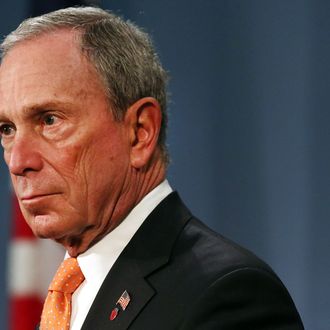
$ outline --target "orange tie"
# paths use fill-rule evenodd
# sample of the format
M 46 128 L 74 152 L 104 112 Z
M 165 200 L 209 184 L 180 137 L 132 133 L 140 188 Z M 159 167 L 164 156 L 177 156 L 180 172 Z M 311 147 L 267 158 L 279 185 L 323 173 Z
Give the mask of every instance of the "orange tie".
M 67 330 L 70 328 L 71 308 L 71 299 L 73 292 L 77 289 L 84 279 L 84 276 L 80 268 L 76 258 L 68 258 L 62 262 L 49 287 L 47 297 L 44 304 L 41 319 L 40 330 Z

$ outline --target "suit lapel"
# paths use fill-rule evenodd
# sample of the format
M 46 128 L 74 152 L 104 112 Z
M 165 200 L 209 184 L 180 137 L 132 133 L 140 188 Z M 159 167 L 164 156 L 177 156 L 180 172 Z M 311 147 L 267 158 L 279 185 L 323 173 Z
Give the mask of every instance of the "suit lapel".
M 136 266 L 132 265 L 132 263 L 128 269 L 128 260 L 120 263 L 120 264 L 129 270 L 121 273 L 118 268 L 113 271 L 108 275 L 101 288 L 89 312 L 82 329 L 127 329 L 130 323 L 147 302 L 151 299 L 154 294 L 154 292 L 140 274 Z M 119 308 L 118 314 L 114 320 L 110 321 L 110 315 L 112 311 L 116 306 L 117 301 L 125 290 L 127 291 L 131 298 L 131 300 L 125 311 L 123 311 Z
M 191 216 L 189 212 L 182 203 L 177 193 L 172 193 L 158 205 L 145 221 L 124 250 L 108 274 L 97 295 L 83 325 L 82 330 L 97 329 L 106 329 L 123 330 L 128 328 L 131 323 L 157 292 L 150 286 L 146 279 L 148 275 L 156 271 L 167 263 L 169 259 L 173 244 L 187 221 Z M 125 290 L 129 293 L 131 299 L 126 310 L 122 311 L 120 308 L 117 316 L 111 321 L 110 315 L 120 297 Z

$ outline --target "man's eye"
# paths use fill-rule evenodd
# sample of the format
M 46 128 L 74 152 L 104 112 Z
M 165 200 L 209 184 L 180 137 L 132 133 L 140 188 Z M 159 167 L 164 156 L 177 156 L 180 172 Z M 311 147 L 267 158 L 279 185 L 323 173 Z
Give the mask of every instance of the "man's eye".
M 54 125 L 56 123 L 57 117 L 54 115 L 50 114 L 46 114 L 43 118 L 43 123 L 48 126 Z
M 3 136 L 9 136 L 13 134 L 14 133 L 14 129 L 12 125 L 8 124 L 4 124 L 0 125 L 0 135 Z

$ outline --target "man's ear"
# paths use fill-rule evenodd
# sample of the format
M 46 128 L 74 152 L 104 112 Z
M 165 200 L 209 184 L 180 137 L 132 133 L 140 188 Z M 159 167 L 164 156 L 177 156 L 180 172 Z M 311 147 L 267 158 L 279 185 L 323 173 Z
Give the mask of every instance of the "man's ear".
M 160 106 L 157 100 L 151 97 L 145 97 L 137 101 L 127 109 L 125 116 L 125 124 L 128 129 L 131 148 L 131 165 L 135 168 L 141 168 L 148 164 L 154 153 L 156 151 L 162 116 Z

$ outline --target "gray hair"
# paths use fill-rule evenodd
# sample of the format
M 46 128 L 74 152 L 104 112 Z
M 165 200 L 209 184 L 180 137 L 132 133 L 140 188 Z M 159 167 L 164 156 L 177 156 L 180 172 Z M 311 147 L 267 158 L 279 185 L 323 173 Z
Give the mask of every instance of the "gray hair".
M 155 98 L 159 103 L 162 111 L 162 123 L 158 143 L 162 151 L 164 160 L 168 162 L 166 145 L 167 109 L 167 98 L 166 91 L 167 75 L 161 64 L 152 44 L 150 37 L 133 23 L 126 21 L 110 12 L 99 8 L 91 7 L 71 7 L 52 12 L 41 16 L 30 18 L 22 22 L 18 27 L 5 38 L 0 47 L 2 59 L 19 42 L 32 39 L 42 34 L 48 33 L 63 28 L 70 28 L 75 29 L 79 32 L 81 49 L 95 67 L 106 88 L 106 93 L 114 113 L 114 117 L 118 120 L 122 120 L 128 107 L 141 98 L 150 96 Z

